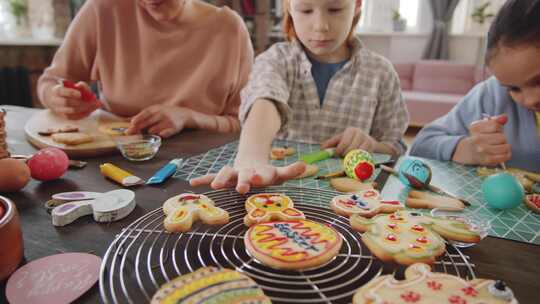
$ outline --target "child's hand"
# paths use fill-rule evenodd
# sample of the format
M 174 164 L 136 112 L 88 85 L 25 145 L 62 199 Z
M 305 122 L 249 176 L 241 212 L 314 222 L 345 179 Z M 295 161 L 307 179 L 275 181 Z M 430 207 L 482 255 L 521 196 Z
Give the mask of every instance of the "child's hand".
M 237 192 L 244 194 L 248 192 L 251 187 L 258 187 L 281 184 L 285 181 L 293 178 L 303 173 L 305 169 L 306 164 L 300 161 L 285 167 L 278 167 L 268 164 L 260 164 L 236 165 L 235 167 L 225 166 L 216 174 L 210 174 L 190 180 L 191 186 L 197 186 L 210 184 L 211 188 L 216 189 L 235 187 Z
M 473 122 L 469 128 L 469 136 L 459 142 L 453 157 L 453 160 L 461 163 L 475 165 L 486 165 L 491 166 L 508 161 L 511 157 L 511 147 L 508 143 L 505 135 L 503 131 L 503 127 L 506 123 L 508 119 L 506 115 L 502 115 Z
M 159 135 L 164 138 L 169 137 L 181 131 L 190 124 L 193 112 L 189 109 L 177 106 L 163 105 L 153 105 L 143 110 L 131 119 L 131 125 L 127 131 L 127 134 L 137 134 L 146 129 L 149 134 Z
M 56 114 L 72 120 L 77 120 L 89 116 L 92 112 L 101 107 L 101 103 L 97 99 L 88 101 L 83 99 L 81 92 L 75 88 L 64 87 L 62 84 L 58 84 L 48 89 L 45 95 L 44 105 Z M 84 82 L 79 82 L 74 86 L 90 91 L 90 87 Z
M 347 127 L 343 133 L 336 135 L 322 143 L 321 146 L 324 149 L 332 147 L 336 147 L 336 154 L 343 156 L 348 152 L 354 149 L 362 149 L 368 152 L 373 152 L 378 142 L 370 136 L 371 135 L 366 134 L 358 128 L 352 127 Z

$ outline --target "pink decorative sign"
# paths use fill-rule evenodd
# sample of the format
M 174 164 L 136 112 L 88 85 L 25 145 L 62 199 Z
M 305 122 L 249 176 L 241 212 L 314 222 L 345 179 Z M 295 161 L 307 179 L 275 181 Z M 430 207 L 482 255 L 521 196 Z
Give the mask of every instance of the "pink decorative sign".
M 30 262 L 19 269 L 11 276 L 7 284 L 6 291 L 7 300 L 12 304 L 34 303 L 51 304 L 59 304 L 70 303 L 77 299 L 81 296 L 97 282 L 99 275 L 101 262 L 101 258 L 92 254 L 80 253 L 64 253 L 43 258 Z

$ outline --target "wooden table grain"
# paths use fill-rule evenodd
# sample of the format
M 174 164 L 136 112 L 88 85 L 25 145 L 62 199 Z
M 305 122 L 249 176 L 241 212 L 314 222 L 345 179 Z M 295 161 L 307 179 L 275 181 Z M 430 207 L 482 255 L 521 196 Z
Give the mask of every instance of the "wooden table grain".
M 90 216 L 84 217 L 65 227 L 54 227 L 43 205 L 54 193 L 79 190 L 100 191 L 110 191 L 121 187 L 105 179 L 99 172 L 99 165 L 106 162 L 111 162 L 145 179 L 149 177 L 157 170 L 171 159 L 196 155 L 234 140 L 238 139 L 238 134 L 219 134 L 202 131 L 186 131 L 165 141 L 158 154 L 153 160 L 137 163 L 127 161 L 120 154 L 83 159 L 89 163 L 84 169 L 70 170 L 59 180 L 48 182 L 31 181 L 23 190 L 13 193 L 2 194 L 15 202 L 19 211 L 22 225 L 26 261 L 32 261 L 46 256 L 64 252 L 87 252 L 102 256 L 116 234 L 120 233 L 122 228 L 146 213 L 159 207 L 167 199 L 186 190 L 193 190 L 187 182 L 177 179 L 170 179 L 160 186 L 144 186 L 135 188 L 137 207 L 128 217 L 120 221 L 108 224 L 96 224 Z M 512 288 L 520 303 L 539 303 L 540 289 L 540 246 L 492 237 L 487 237 L 479 245 L 463 250 L 474 264 L 477 277 L 502 279 Z M 8 110 L 7 121 L 8 142 L 11 153 L 28 154 L 37 151 L 25 141 L 24 124 L 36 110 L 27 108 L 5 106 Z M 101 303 L 97 284 L 75 303 Z M 0 286 L 0 303 L 5 303 L 5 283 Z M 202 187 L 196 191 L 206 191 L 211 189 Z

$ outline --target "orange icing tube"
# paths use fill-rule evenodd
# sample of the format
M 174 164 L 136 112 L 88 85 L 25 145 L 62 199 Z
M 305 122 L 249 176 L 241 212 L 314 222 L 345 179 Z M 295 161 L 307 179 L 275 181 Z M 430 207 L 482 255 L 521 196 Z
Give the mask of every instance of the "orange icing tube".
M 144 181 L 140 178 L 110 163 L 107 163 L 100 165 L 100 170 L 103 175 L 108 178 L 124 186 L 133 186 L 135 185 L 144 184 Z

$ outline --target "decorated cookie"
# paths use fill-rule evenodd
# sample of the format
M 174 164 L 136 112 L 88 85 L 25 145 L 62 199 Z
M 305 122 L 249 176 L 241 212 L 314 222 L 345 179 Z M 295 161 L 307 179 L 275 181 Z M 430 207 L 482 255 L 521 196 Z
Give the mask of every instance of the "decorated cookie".
M 270 158 L 273 160 L 282 160 L 286 158 L 287 156 L 291 156 L 295 154 L 296 153 L 296 149 L 291 147 L 274 147 L 271 149 Z
M 120 136 L 125 135 L 126 130 L 130 127 L 130 122 L 107 122 L 105 123 L 101 123 L 98 129 L 101 132 L 111 136 Z
M 247 231 L 244 240 L 248 252 L 260 262 L 273 268 L 284 269 L 297 270 L 316 267 L 326 263 L 338 254 L 342 244 L 342 240 L 341 236 L 334 228 L 308 220 L 297 220 L 295 221 L 282 221 L 261 223 L 253 226 Z
M 525 196 L 525 203 L 533 212 L 538 213 L 540 214 L 540 194 L 530 194 Z
M 200 219 L 203 223 L 213 225 L 226 224 L 229 220 L 229 216 L 228 212 L 218 207 L 214 207 L 214 202 L 209 198 L 204 195 L 187 193 L 185 193 L 171 198 L 166 201 L 163 206 L 163 210 L 166 215 L 164 222 L 164 226 L 167 231 L 174 232 L 185 232 L 191 229 L 193 222 Z
M 330 179 L 330 184 L 334 189 L 338 191 L 347 193 L 356 192 L 373 189 L 375 188 L 375 182 L 363 182 L 347 177 L 339 177 Z
M 375 170 L 374 164 L 374 160 L 372 156 L 369 152 L 359 149 L 354 149 L 347 153 L 343 161 L 343 165 L 345 172 L 348 177 L 362 181 L 369 179 L 373 174 Z
M 355 214 L 370 218 L 379 213 L 390 213 L 404 208 L 404 205 L 398 201 L 383 201 L 380 196 L 380 194 L 377 190 L 371 189 L 373 190 L 365 190 L 354 194 L 344 195 L 340 195 L 333 198 L 331 202 L 331 206 L 334 211 L 339 214 L 348 217 Z
M 468 225 L 460 221 L 443 218 L 436 218 L 418 213 L 403 210 L 390 214 L 380 214 L 369 220 L 354 213 L 350 219 L 352 228 L 363 233 L 361 238 L 374 255 L 383 261 L 388 262 L 393 261 L 399 264 L 408 265 L 419 262 L 430 264 L 445 251 L 445 243 L 443 237 L 450 240 L 468 243 L 476 243 L 480 241 L 480 236 Z
M 428 303 L 473 304 L 488 303 L 493 304 L 518 303 L 513 294 L 512 290 L 502 281 L 496 281 L 484 279 L 476 279 L 471 281 L 467 281 L 453 275 L 442 273 L 432 273 L 429 265 L 418 263 L 408 267 L 405 272 L 405 280 L 401 281 L 395 280 L 392 275 L 388 275 L 380 276 L 372 280 L 358 290 L 354 296 L 352 304 L 390 303 L 414 303 L 421 304 Z
M 412 208 L 436 208 L 441 210 L 456 211 L 460 211 L 464 210 L 465 206 L 463 202 L 455 198 L 439 195 L 418 190 L 412 190 L 408 192 L 408 197 L 406 201 L 407 207 Z
M 204 267 L 192 273 L 178 277 L 163 285 L 156 293 L 151 300 L 151 304 L 164 304 L 213 303 L 261 304 L 271 304 L 270 300 L 252 279 L 236 271 L 227 269 L 220 269 L 213 267 Z
M 244 204 L 248 214 L 244 218 L 244 222 L 246 226 L 250 226 L 256 223 L 279 220 L 289 220 L 304 219 L 305 217 L 302 212 L 294 208 L 292 200 L 287 195 L 276 193 L 261 193 L 250 196 Z
M 93 137 L 91 135 L 81 132 L 72 132 L 70 133 L 54 133 L 51 137 L 53 141 L 67 145 L 78 145 L 91 142 L 93 141 Z

